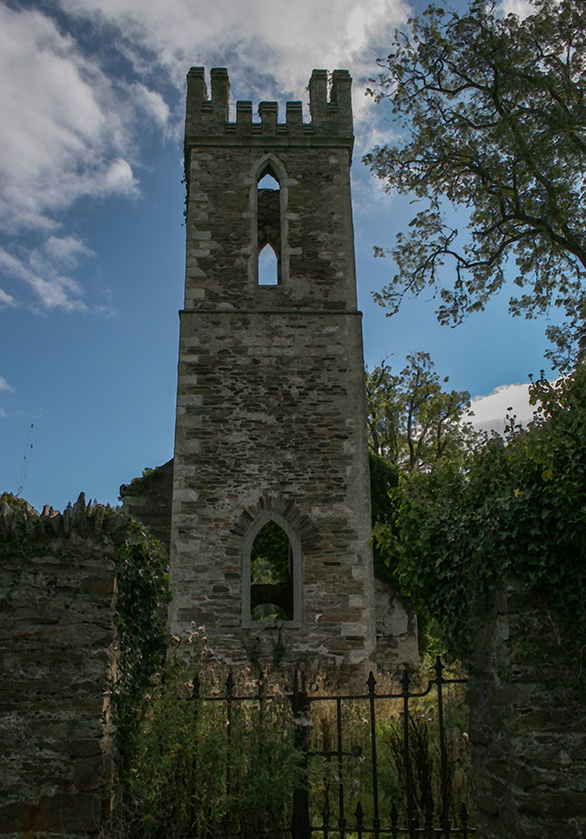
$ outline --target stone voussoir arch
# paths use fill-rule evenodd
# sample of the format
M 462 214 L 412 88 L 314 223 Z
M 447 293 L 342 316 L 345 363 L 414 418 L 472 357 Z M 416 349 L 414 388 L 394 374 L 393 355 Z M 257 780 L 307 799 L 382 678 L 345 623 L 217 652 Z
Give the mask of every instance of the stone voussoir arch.
M 284 625 L 293 628 L 302 626 L 303 606 L 303 573 L 304 559 L 319 547 L 319 538 L 317 529 L 307 514 L 303 513 L 292 500 L 277 496 L 264 496 L 255 504 L 244 509 L 231 533 L 231 537 L 238 546 L 241 558 L 242 576 L 241 600 L 242 604 L 242 625 L 246 628 L 253 628 L 258 622 L 253 620 L 251 614 L 251 554 L 254 541 L 259 532 L 268 522 L 273 521 L 286 533 L 291 547 L 293 560 L 293 620 L 284 621 Z

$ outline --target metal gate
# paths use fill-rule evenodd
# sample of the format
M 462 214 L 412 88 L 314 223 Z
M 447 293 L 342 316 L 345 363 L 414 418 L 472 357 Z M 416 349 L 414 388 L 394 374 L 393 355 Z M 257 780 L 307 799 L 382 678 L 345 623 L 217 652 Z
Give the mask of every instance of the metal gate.
M 295 673 L 292 690 L 278 698 L 294 729 L 293 737 L 299 760 L 292 792 L 291 817 L 269 827 L 267 837 L 287 836 L 291 839 L 362 839 L 366 837 L 472 837 L 475 833 L 464 803 L 454 801 L 450 762 L 449 737 L 445 716 L 445 693 L 448 686 L 466 684 L 466 678 L 445 678 L 443 664 L 437 658 L 434 675 L 423 690 L 412 690 L 409 673 L 403 670 L 397 690 L 377 693 L 377 680 L 371 672 L 364 692 L 331 694 L 308 687 L 305 676 L 299 672 Z M 258 706 L 276 700 L 259 680 L 257 693 L 238 695 L 233 678 L 229 674 L 223 694 L 201 697 L 197 681 L 194 685 L 194 700 L 225 703 L 227 737 L 231 737 L 231 721 L 235 703 L 254 703 Z M 422 702 L 433 718 L 434 773 L 422 745 L 428 736 L 426 727 L 420 724 Z M 392 789 L 388 788 L 388 740 L 392 740 L 394 769 Z M 225 781 L 229 789 L 236 767 L 231 765 L 229 747 Z

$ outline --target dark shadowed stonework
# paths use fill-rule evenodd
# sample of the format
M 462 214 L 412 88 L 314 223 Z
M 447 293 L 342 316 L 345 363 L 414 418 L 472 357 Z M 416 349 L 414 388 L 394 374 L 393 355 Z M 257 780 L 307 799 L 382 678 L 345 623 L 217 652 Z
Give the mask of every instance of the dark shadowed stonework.
M 112 771 L 112 728 L 110 714 L 110 693 L 115 675 L 116 633 L 114 553 L 111 526 L 124 530 L 129 522 L 122 514 L 110 514 L 108 532 L 104 528 L 99 507 L 88 517 L 82 496 L 73 508 L 61 514 L 46 507 L 41 516 L 29 507 L 14 513 L 5 502 L 0 507 L 0 836 L 4 839 L 27 837 L 60 837 L 70 839 L 97 836 L 107 819 L 110 803 Z
M 161 541 L 168 553 L 170 548 L 171 512 L 173 473 L 173 459 L 163 465 L 149 471 L 147 475 L 135 479 L 120 487 L 120 497 L 123 503 L 123 508 L 125 512 L 148 527 L 153 536 Z
M 537 600 L 524 597 L 513 586 L 499 596 L 492 615 L 475 638 L 474 657 L 469 684 L 470 732 L 473 748 L 473 784 L 477 814 L 477 835 L 483 839 L 579 839 L 586 836 L 586 710 L 577 690 L 584 677 L 578 669 L 564 664 L 546 613 Z

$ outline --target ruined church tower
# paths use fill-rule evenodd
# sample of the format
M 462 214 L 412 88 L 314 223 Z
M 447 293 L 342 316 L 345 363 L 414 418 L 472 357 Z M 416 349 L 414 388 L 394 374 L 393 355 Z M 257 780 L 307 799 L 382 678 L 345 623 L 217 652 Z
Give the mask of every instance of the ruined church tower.
M 357 311 L 352 217 L 349 172 L 353 145 L 351 79 L 347 71 L 334 70 L 329 96 L 327 71 L 314 69 L 309 86 L 311 122 L 303 122 L 301 102 L 287 102 L 285 121 L 280 121 L 276 102 L 259 103 L 260 122 L 254 121 L 251 101 L 236 102 L 236 121 L 229 122 L 229 81 L 226 69 L 212 69 L 210 98 L 203 68 L 191 68 L 188 77 L 185 147 L 187 184 L 187 236 L 185 303 L 181 314 L 171 548 L 172 602 L 169 613 L 174 632 L 204 625 L 211 650 L 234 664 L 250 655 L 287 664 L 323 663 L 340 667 L 372 665 L 375 648 L 374 582 L 370 540 L 370 496 L 363 380 L 361 314 Z

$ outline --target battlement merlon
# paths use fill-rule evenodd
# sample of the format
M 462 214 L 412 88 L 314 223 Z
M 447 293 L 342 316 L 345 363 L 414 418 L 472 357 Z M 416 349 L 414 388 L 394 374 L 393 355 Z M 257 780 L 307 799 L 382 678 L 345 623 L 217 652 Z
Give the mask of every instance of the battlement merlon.
M 309 85 L 309 98 L 311 122 L 303 123 L 302 102 L 286 102 L 285 122 L 279 122 L 278 102 L 260 102 L 258 106 L 260 122 L 253 122 L 253 110 L 251 101 L 237 101 L 236 106 L 236 122 L 229 122 L 229 78 L 226 68 L 213 68 L 210 73 L 212 97 L 208 98 L 204 67 L 192 67 L 187 76 L 186 143 L 207 144 L 239 144 L 249 141 L 253 144 L 265 144 L 269 139 L 279 145 L 298 144 L 340 145 L 352 149 L 354 139 L 353 130 L 351 92 L 352 78 L 347 70 L 335 70 L 332 75 L 332 82 L 328 100 L 328 74 L 326 70 L 313 70 Z

